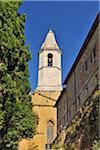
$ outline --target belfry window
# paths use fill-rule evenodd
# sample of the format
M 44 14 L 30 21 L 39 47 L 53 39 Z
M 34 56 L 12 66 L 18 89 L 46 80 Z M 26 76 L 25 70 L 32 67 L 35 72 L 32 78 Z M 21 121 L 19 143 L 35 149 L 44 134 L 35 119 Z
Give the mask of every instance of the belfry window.
M 52 143 L 53 139 L 53 131 L 54 125 L 52 121 L 49 121 L 47 124 L 47 141 L 48 143 Z
M 52 66 L 53 64 L 53 56 L 50 52 L 48 55 L 48 66 Z

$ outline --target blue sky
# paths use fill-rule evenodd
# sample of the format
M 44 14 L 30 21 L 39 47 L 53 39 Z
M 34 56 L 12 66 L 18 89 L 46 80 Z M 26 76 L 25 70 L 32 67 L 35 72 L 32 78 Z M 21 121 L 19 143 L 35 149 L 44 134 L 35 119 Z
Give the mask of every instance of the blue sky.
M 32 57 L 31 61 L 29 63 L 29 67 L 30 75 L 29 79 L 31 86 L 31 90 L 33 91 L 36 87 L 37 83 L 38 67 L 38 52 L 43 41 L 49 29 L 52 28 L 56 34 L 56 38 L 60 48 L 61 49 L 63 54 L 62 57 L 62 66 L 63 70 L 62 75 L 62 80 L 63 82 L 72 66 L 78 53 L 83 44 L 86 37 L 95 19 L 98 12 L 99 6 L 98 1 L 24 1 L 22 5 L 20 6 L 19 11 L 22 15 L 22 13 L 26 13 L 25 34 L 26 40 L 26 44 L 30 45 L 30 50 Z

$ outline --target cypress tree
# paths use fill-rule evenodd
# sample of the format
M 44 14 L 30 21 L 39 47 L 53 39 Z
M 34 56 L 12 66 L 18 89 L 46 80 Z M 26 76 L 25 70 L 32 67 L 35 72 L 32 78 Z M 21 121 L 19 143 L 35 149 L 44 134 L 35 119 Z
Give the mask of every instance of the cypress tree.
M 28 62 L 31 57 L 29 50 L 29 49 L 25 44 L 24 26 L 25 24 L 25 15 L 20 15 L 18 12 L 19 7 L 22 3 L 19 1 L 1 1 L 0 4 L 0 150 L 17 150 L 18 148 L 18 143 L 21 138 L 32 138 L 36 131 L 37 121 L 37 116 L 36 114 L 32 112 L 32 107 L 30 93 L 29 95 L 30 89 L 30 85 L 28 79 L 29 75 L 28 66 Z

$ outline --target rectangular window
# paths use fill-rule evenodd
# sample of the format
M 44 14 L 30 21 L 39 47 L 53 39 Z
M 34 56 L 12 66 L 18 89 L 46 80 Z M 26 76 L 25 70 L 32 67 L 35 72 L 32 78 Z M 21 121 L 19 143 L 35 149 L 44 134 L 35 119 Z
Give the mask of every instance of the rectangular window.
M 90 53 L 90 61 L 92 64 L 93 61 L 92 50 Z
M 88 96 L 88 87 L 86 83 L 86 88 L 87 94 Z
M 93 56 L 95 59 L 96 55 L 96 46 L 94 46 L 93 51 Z
M 84 65 L 82 65 L 82 72 L 84 75 Z
M 46 149 L 51 149 L 51 147 L 52 149 L 51 144 L 46 144 L 45 148 L 46 146 Z
M 85 63 L 85 71 L 87 71 L 88 67 L 87 60 Z
M 80 98 L 80 96 L 78 96 L 79 107 L 81 105 Z
M 50 141 L 52 141 L 53 137 L 53 128 L 52 127 L 48 127 L 47 130 L 47 139 Z

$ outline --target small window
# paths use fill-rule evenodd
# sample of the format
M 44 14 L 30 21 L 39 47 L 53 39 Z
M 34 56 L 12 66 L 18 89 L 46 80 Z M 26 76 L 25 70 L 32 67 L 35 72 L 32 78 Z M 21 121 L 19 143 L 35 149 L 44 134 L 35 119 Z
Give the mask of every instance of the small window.
M 90 61 L 92 64 L 93 61 L 92 50 L 90 53 Z
M 86 83 L 86 88 L 87 94 L 88 96 L 88 87 Z
M 88 67 L 87 60 L 85 63 L 85 71 L 87 71 Z
M 82 73 L 84 73 L 84 65 L 82 65 Z
M 50 52 L 48 55 L 48 66 L 52 66 L 53 64 L 53 56 Z
M 52 143 L 54 135 L 53 137 L 53 129 L 54 125 L 52 121 L 49 121 L 47 124 L 47 142 Z
M 46 144 L 45 148 L 46 146 L 46 149 L 51 149 L 52 148 L 51 144 Z
M 93 51 L 93 56 L 95 59 L 96 55 L 96 46 L 94 46 Z
M 78 96 L 78 100 L 79 108 L 81 104 L 80 97 L 80 96 Z

